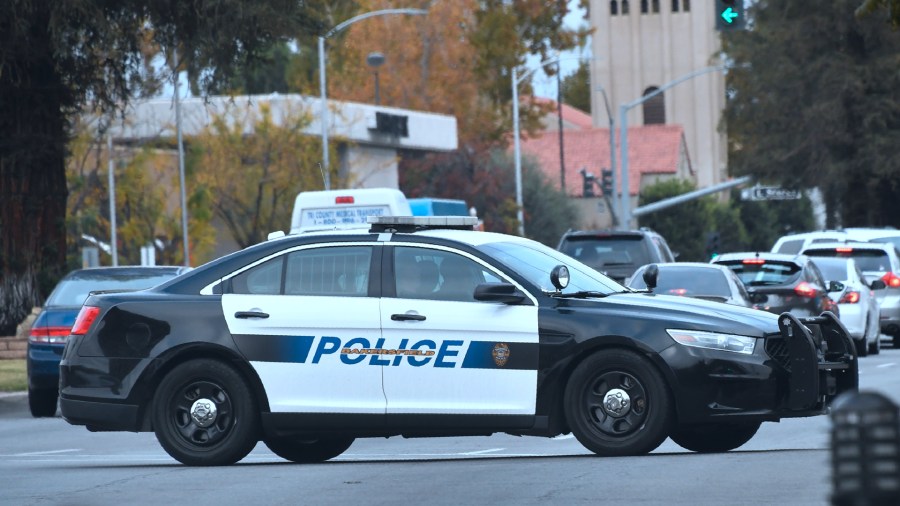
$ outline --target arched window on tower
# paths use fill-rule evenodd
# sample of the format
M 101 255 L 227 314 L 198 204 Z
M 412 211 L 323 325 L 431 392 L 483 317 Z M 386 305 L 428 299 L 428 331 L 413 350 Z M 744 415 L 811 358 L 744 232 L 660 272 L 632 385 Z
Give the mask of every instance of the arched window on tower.
M 641 14 L 645 14 L 648 13 L 648 0 L 641 0 L 640 4 L 640 8 Z
M 659 93 L 643 103 L 643 110 L 644 124 L 646 125 L 657 124 L 666 124 L 665 110 L 664 93 Z M 646 96 L 658 90 L 656 86 L 651 86 L 644 91 L 643 96 Z
M 691 4 L 690 0 L 683 0 L 682 4 L 683 10 L 683 12 L 690 12 L 691 8 Z
M 628 15 L 630 11 L 629 4 L 629 0 L 622 0 L 621 9 L 622 16 L 623 15 Z
M 618 0 L 611 0 L 610 3 L 610 16 L 614 16 L 618 15 Z
M 659 13 L 660 11 L 660 1 L 658 0 L 652 0 L 651 3 L 651 8 L 653 13 Z
M 680 1 L 678 0 L 672 0 L 672 12 L 679 12 L 680 5 Z

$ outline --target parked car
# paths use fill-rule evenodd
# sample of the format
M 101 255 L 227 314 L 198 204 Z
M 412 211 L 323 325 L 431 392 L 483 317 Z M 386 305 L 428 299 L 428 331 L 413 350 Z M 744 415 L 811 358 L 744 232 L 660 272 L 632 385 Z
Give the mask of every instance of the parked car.
M 109 290 L 137 290 L 151 287 L 168 280 L 190 269 L 186 267 L 149 266 L 124 266 L 81 269 L 72 271 L 60 280 L 47 299 L 33 325 L 28 338 L 26 366 L 27 371 L 29 408 L 34 417 L 47 417 L 55 415 L 57 407 L 59 376 L 59 364 L 67 338 L 84 301 L 92 291 Z
M 900 261 L 896 248 L 890 243 L 862 242 L 850 242 L 846 243 L 825 243 L 808 246 L 803 253 L 812 257 L 834 257 L 853 258 L 864 275 L 866 280 L 871 286 L 874 281 L 881 280 L 886 286 L 874 289 L 880 310 L 881 332 L 893 337 L 893 342 L 895 346 L 900 335 Z
M 558 251 L 522 237 L 472 230 L 478 220 L 470 217 L 379 217 L 370 217 L 371 228 L 286 235 L 225 256 L 149 291 L 93 294 L 83 304 L 60 364 L 60 410 L 67 422 L 96 431 L 153 431 L 167 454 L 187 465 L 228 465 L 243 459 L 261 440 L 277 455 L 295 462 L 321 462 L 342 454 L 357 438 L 511 434 L 550 437 L 571 432 L 584 447 L 600 456 L 645 455 L 669 437 L 686 449 L 701 452 L 729 451 L 746 443 L 765 421 L 824 414 L 835 396 L 858 389 L 858 364 L 852 339 L 830 312 L 807 320 L 701 300 L 634 292 Z
M 721 265 L 705 263 L 685 262 L 681 263 L 669 263 L 651 264 L 640 267 L 632 276 L 627 283 L 630 288 L 639 289 L 650 289 L 653 293 L 691 297 L 720 302 L 747 307 L 753 307 L 749 294 L 744 286 L 734 273 L 728 268 Z M 649 287 L 644 275 L 654 266 L 657 270 L 655 287 Z
M 640 266 L 652 263 L 666 263 L 675 261 L 675 256 L 662 236 L 649 229 L 626 231 L 603 230 L 597 231 L 568 231 L 562 237 L 557 249 L 610 277 L 620 283 L 624 283 L 634 272 Z
M 836 300 L 840 309 L 840 319 L 854 340 L 859 356 L 865 356 L 869 353 L 876 354 L 880 353 L 880 309 L 873 289 L 884 289 L 884 281 L 877 279 L 869 283 L 853 258 L 839 257 L 815 257 L 815 262 L 827 281 L 839 281 L 843 286 L 842 291 L 830 293 L 831 297 Z
M 829 297 L 828 292 L 838 290 L 837 284 L 829 286 L 818 268 L 809 257 L 802 255 L 789 255 L 770 253 L 742 252 L 722 254 L 711 262 L 730 268 L 747 288 L 756 307 L 775 313 L 789 312 L 799 316 L 815 316 L 827 310 L 839 315 L 839 308 L 835 301 Z

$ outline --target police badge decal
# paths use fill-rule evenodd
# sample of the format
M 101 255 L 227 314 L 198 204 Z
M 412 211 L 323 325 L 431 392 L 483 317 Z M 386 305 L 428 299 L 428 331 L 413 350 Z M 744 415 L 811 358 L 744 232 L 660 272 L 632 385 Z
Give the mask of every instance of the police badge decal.
M 504 343 L 496 343 L 492 351 L 492 356 L 495 363 L 498 367 L 503 367 L 507 362 L 510 356 L 510 349 L 508 345 Z

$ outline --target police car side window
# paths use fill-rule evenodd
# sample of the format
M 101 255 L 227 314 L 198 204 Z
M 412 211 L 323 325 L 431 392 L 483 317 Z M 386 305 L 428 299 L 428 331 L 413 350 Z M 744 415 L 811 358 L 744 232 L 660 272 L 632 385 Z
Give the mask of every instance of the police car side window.
M 336 246 L 295 251 L 288 254 L 284 290 L 285 295 L 307 295 L 363 297 L 368 295 L 368 290 L 372 248 L 368 246 Z
M 240 294 L 263 294 L 276 295 L 282 292 L 284 256 L 279 256 L 254 267 L 235 276 L 231 280 L 229 293 Z
M 486 282 L 501 282 L 498 277 L 473 260 L 458 254 L 446 251 L 407 247 L 395 247 L 394 252 L 394 267 L 397 297 L 402 298 L 474 302 L 474 290 L 477 285 Z

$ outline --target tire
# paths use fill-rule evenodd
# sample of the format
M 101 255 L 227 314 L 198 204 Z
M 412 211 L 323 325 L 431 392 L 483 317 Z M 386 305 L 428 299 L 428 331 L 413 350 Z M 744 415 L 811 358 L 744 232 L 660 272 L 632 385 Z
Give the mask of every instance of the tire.
M 311 439 L 285 437 L 265 440 L 265 444 L 271 451 L 283 459 L 298 463 L 314 463 L 323 462 L 338 456 L 346 451 L 354 443 L 354 438 L 333 438 Z
M 856 350 L 859 357 L 866 357 L 868 354 L 868 348 L 865 337 L 861 339 L 854 339 Z
M 152 422 L 157 439 L 168 454 L 183 464 L 198 466 L 230 465 L 244 458 L 254 447 L 259 440 L 260 429 L 259 414 L 250 390 L 241 375 L 224 363 L 208 359 L 190 360 L 177 366 L 164 376 L 154 396 L 153 403 Z M 192 415 L 192 411 L 197 415 L 203 415 L 203 407 L 212 419 L 202 420 Z
M 33 417 L 37 418 L 48 417 L 53 417 L 56 415 L 58 399 L 58 389 L 34 389 L 28 388 L 28 400 L 30 411 Z
M 726 452 L 738 448 L 750 440 L 757 432 L 761 424 L 760 422 L 745 422 L 743 423 L 717 423 L 680 426 L 675 429 L 670 436 L 673 441 L 684 449 L 700 453 L 711 453 Z
M 875 335 L 874 341 L 868 345 L 868 353 L 872 355 L 876 355 L 880 354 L 881 349 L 880 328 Z
M 580 443 L 595 454 L 603 456 L 621 456 L 646 454 L 658 447 L 667 438 L 674 416 L 674 406 L 672 398 L 661 375 L 648 360 L 630 351 L 616 349 L 594 353 L 576 367 L 568 381 L 564 395 L 565 413 L 569 427 Z M 628 401 L 627 405 L 622 405 L 623 399 Z

